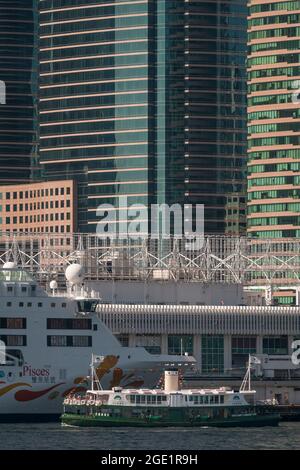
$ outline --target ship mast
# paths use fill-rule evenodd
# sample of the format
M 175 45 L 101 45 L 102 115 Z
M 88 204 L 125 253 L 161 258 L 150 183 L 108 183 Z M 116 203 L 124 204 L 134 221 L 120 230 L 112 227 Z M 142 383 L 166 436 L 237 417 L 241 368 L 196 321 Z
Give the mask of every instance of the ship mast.
M 95 365 L 99 358 L 99 356 L 94 356 L 94 354 L 92 354 L 92 361 L 90 366 L 91 370 L 91 390 L 94 391 L 95 391 L 95 383 L 96 385 L 97 391 L 102 390 L 103 390 L 103 388 L 98 377 L 95 367 Z
M 248 366 L 246 372 L 239 390 L 240 392 L 251 391 L 251 356 L 249 353 Z

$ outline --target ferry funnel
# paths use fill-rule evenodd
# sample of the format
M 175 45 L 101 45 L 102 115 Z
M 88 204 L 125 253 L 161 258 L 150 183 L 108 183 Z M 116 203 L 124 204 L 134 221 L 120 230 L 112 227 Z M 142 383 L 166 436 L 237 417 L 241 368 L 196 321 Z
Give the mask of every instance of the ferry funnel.
M 164 382 L 165 384 L 164 388 L 166 393 L 175 392 L 177 392 L 179 389 L 179 375 L 178 370 L 169 370 L 165 371 L 165 378 Z

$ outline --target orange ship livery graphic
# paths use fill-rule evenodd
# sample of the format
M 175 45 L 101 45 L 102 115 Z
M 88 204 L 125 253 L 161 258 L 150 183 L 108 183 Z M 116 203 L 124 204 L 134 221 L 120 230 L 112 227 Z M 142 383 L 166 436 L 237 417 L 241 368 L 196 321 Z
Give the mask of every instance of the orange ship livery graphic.
M 56 389 L 64 384 L 64 382 L 46 388 L 38 391 L 33 390 L 23 389 L 16 391 L 14 397 L 16 401 L 21 402 L 26 402 L 31 401 L 49 394 L 48 399 L 53 400 L 57 398 L 61 395 L 63 397 L 70 393 L 71 391 L 75 392 L 85 392 L 86 388 L 79 385 L 84 383 L 85 378 L 81 377 L 77 377 L 74 381 L 74 385 L 72 388 L 65 390 L 62 394 Z M 17 382 L 17 383 L 6 385 L 0 389 L 0 398 L 6 395 L 11 391 L 21 387 L 27 387 L 32 388 L 32 385 L 24 382 Z M 6 383 L 1 381 L 0 384 L 1 385 Z
M 113 367 L 117 364 L 119 360 L 119 356 L 109 355 L 107 355 L 100 364 L 95 370 L 98 380 L 101 381 L 105 374 L 109 373 Z

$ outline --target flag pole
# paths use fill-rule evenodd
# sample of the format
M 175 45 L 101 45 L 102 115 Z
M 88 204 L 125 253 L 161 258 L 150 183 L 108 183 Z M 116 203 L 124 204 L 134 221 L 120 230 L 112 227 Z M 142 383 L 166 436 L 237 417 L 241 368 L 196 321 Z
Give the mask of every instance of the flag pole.
M 248 371 L 248 375 L 249 377 L 248 388 L 249 386 L 248 390 L 251 391 L 251 356 L 249 353 L 249 358 Z

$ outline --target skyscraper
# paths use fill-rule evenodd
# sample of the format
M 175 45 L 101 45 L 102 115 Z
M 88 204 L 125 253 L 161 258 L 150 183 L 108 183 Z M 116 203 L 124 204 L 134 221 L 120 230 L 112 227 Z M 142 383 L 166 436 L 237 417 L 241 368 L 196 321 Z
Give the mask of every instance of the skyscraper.
M 300 237 L 300 231 L 300 66 L 300 13 L 299 2 L 290 0 L 282 2 L 274 1 L 251 0 L 250 5 L 249 30 L 249 42 L 250 50 L 248 62 L 248 75 L 249 91 L 248 110 L 249 132 L 248 203 L 248 233 L 252 236 L 263 238 Z
M 226 229 L 226 208 L 234 196 L 245 197 L 246 117 L 245 63 L 246 55 L 246 0 L 215 1 L 129 0 L 104 1 L 88 0 L 40 0 L 40 159 L 45 177 L 53 179 L 75 178 L 78 182 L 79 212 L 78 224 L 81 231 L 94 231 L 98 220 L 96 210 L 99 205 L 105 203 L 117 205 L 121 196 L 127 196 L 127 204 L 142 203 L 148 206 L 152 203 L 206 204 L 205 227 L 207 233 L 224 233 Z
M 37 151 L 37 88 L 38 26 L 38 5 L 36 0 L 0 0 L 0 69 L 1 91 L 0 118 L 0 184 L 12 184 L 27 182 L 31 179 L 31 168 L 36 165 Z

